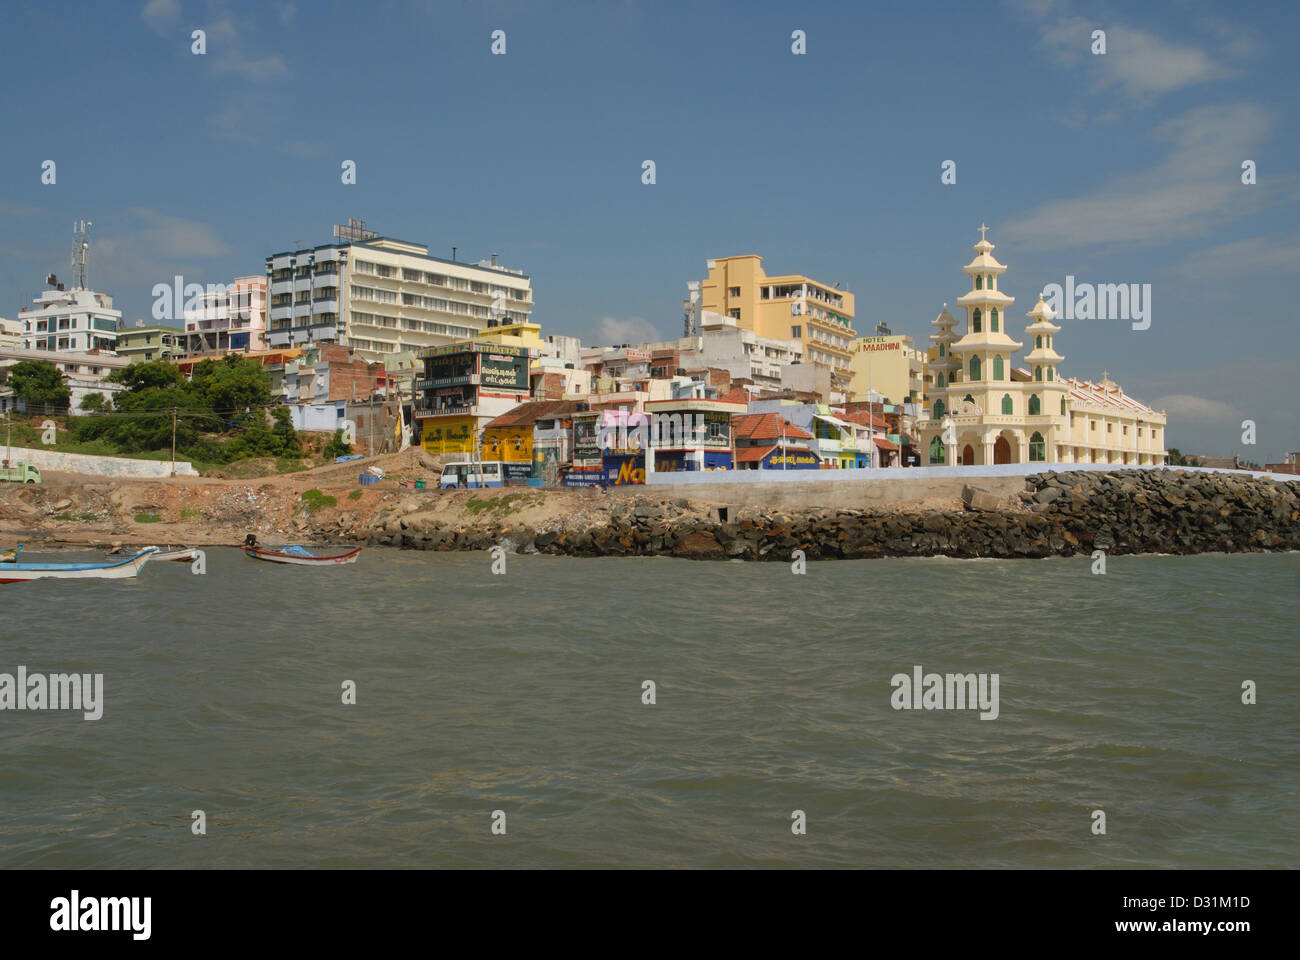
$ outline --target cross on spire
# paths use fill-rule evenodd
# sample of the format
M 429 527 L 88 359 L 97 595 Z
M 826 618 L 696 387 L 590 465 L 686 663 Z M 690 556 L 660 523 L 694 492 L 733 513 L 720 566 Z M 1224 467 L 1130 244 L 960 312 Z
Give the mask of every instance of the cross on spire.
M 982 220 L 980 229 L 981 235 L 981 241 L 985 243 L 986 239 L 985 235 L 987 228 Z
M 1102 376 L 1103 382 L 1109 380 L 1109 374 L 1107 370 L 1103 370 Z

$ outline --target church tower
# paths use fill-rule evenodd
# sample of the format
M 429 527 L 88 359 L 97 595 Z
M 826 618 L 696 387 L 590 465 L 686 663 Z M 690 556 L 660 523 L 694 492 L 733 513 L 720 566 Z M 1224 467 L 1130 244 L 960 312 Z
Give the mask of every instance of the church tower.
M 933 381 L 929 388 L 934 392 L 931 406 L 933 418 L 941 419 L 947 407 L 946 392 L 961 363 L 952 353 L 952 348 L 959 338 L 953 330 L 956 321 L 944 302 L 942 312 L 931 322 L 939 331 L 929 336 L 935 344 L 935 357 L 927 362 L 927 366 L 933 373 Z
M 960 381 L 969 390 L 987 390 L 993 383 L 1010 380 L 1011 358 L 1023 345 L 1006 335 L 1006 314 L 1015 300 L 999 290 L 999 278 L 1008 269 L 992 256 L 993 244 L 986 240 L 987 227 L 981 223 L 981 240 L 973 246 L 977 256 L 962 270 L 971 278 L 972 288 L 957 300 L 957 305 L 966 311 L 965 334 L 951 348 L 959 362 Z
M 1054 335 L 1062 329 L 1052 323 L 1053 313 L 1040 295 L 1033 309 L 1025 315 L 1033 322 L 1024 331 L 1031 337 L 1032 349 L 1025 357 L 1025 362 L 1029 365 L 1032 379 L 1038 382 L 1055 382 L 1057 378 L 1056 365 L 1065 358 L 1055 351 L 1053 345 Z

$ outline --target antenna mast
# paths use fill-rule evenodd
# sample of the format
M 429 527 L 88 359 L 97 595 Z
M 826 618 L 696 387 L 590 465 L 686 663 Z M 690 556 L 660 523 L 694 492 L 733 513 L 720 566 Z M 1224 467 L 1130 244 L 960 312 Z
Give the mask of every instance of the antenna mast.
M 87 289 L 86 283 L 88 240 L 88 228 L 93 225 L 91 221 L 81 220 L 74 222 L 71 267 L 76 280 L 76 289 Z

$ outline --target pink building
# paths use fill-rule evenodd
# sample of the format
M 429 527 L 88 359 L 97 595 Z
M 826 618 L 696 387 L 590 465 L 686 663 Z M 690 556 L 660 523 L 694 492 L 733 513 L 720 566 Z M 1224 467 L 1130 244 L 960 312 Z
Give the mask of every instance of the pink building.
M 201 309 L 184 311 L 187 354 L 193 356 L 215 356 L 233 352 L 244 353 L 265 350 L 267 296 L 265 275 L 237 277 L 231 284 L 210 284 L 204 296 L 204 305 Z

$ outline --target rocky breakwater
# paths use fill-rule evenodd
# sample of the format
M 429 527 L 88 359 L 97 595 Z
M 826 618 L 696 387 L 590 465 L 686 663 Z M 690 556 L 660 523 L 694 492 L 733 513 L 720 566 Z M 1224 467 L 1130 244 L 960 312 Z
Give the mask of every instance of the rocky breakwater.
M 796 549 L 810 559 L 846 559 L 899 556 L 1034 558 L 1105 550 L 1108 554 L 1231 552 L 1300 549 L 1300 485 L 1243 476 L 1166 470 L 1114 470 L 1032 474 L 1019 497 L 1002 498 L 981 489 L 974 480 L 951 510 L 836 510 L 776 511 L 747 506 L 705 507 L 684 499 L 640 498 L 593 498 L 585 509 L 531 524 L 510 521 L 510 507 L 459 520 L 416 512 L 377 518 L 365 537 L 366 543 L 430 550 L 486 550 L 498 545 L 510 550 L 576 556 L 670 556 L 697 559 L 789 560 Z

